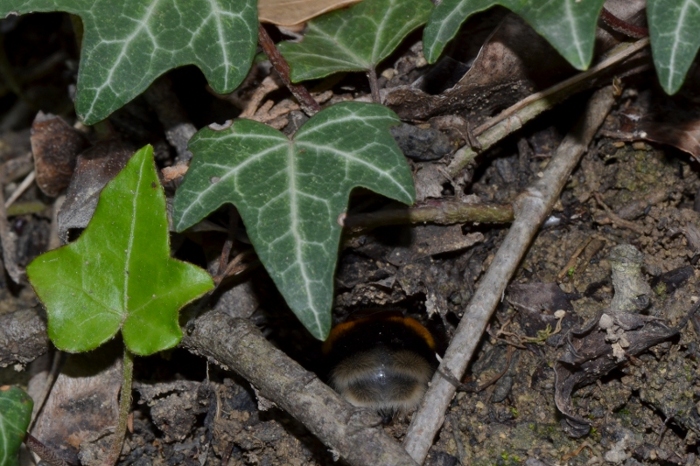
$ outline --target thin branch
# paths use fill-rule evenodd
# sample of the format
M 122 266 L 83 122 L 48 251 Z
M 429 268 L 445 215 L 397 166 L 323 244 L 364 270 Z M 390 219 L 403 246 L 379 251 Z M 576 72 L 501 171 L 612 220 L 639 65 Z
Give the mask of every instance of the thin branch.
M 354 408 L 339 397 L 337 393 L 270 343 L 252 323 L 244 319 L 237 319 L 220 312 L 207 312 L 189 326 L 182 344 L 192 352 L 212 359 L 216 362 L 235 371 L 251 383 L 261 395 L 289 413 L 307 427 L 309 431 L 349 464 L 360 466 L 371 465 L 376 466 L 417 465 L 397 442 L 384 432 L 378 415 L 367 410 Z
M 28 432 L 32 431 L 45 405 L 49 395 L 56 381 L 62 365 L 65 359 L 64 355 L 66 354 L 59 350 L 55 350 L 52 359 L 52 363 L 43 383 L 42 389 L 38 396 L 34 396 L 35 403 Z
M 131 406 L 132 396 L 132 388 L 133 372 L 134 356 L 125 346 L 123 360 L 123 375 L 119 401 L 119 415 L 117 427 L 114 434 L 114 440 L 107 460 L 105 464 L 110 465 L 116 465 L 122 450 L 127 428 L 127 422 Z
M 552 108 L 572 95 L 586 88 L 593 79 L 609 68 L 623 61 L 649 45 L 649 38 L 638 41 L 626 47 L 584 72 L 580 73 L 545 90 L 531 95 L 520 101 L 478 127 L 472 133 L 476 137 L 481 150 L 487 149 L 522 127 L 543 112 Z M 477 153 L 470 145 L 466 145 L 457 151 L 447 169 L 448 174 L 454 177 L 476 157 Z
M 593 196 L 599 206 L 603 208 L 610 222 L 618 227 L 626 228 L 635 232 L 640 235 L 646 234 L 644 228 L 639 226 L 635 223 L 621 218 L 612 211 L 609 206 L 606 205 L 602 197 L 599 193 L 594 193 Z
M 515 220 L 467 308 L 440 366 L 441 372 L 453 374 L 457 379 L 461 379 L 493 312 L 500 301 L 505 289 L 538 230 L 552 208 L 571 173 L 614 103 L 612 86 L 597 90 L 593 96 L 582 119 L 563 141 L 545 170 L 544 175 L 517 198 L 514 204 Z M 404 442 L 406 449 L 416 462 L 422 463 L 426 457 L 435 435 L 444 421 L 444 413 L 456 390 L 455 386 L 437 372 L 419 409 L 413 418 Z
M 562 280 L 571 270 L 575 270 L 578 258 L 583 252 L 593 239 L 593 237 L 589 235 L 582 243 L 572 255 L 566 265 L 565 265 L 557 276 L 557 280 Z
M 481 204 L 470 204 L 454 201 L 447 201 L 434 205 L 400 209 L 394 209 L 368 213 L 357 214 L 341 218 L 342 226 L 349 228 L 370 228 L 388 225 L 433 223 L 444 225 L 460 224 L 469 222 L 492 223 L 509 223 L 513 221 L 513 209 L 511 205 Z
M 17 263 L 16 244 L 16 236 L 9 225 L 4 195 L 4 184 L 7 180 L 6 172 L 4 166 L 0 171 L 0 239 L 2 250 L 2 259 L 7 273 L 14 282 L 19 284 L 22 279 L 25 275 L 25 270 Z
M 14 204 L 14 203 L 31 185 L 34 182 L 36 173 L 33 169 L 25 178 L 15 190 L 10 197 L 5 203 L 5 208 L 7 209 Z
M 304 86 L 292 83 L 290 77 L 290 69 L 288 64 L 275 45 L 262 24 L 259 24 L 258 31 L 258 40 L 264 52 L 269 59 L 273 67 L 285 85 L 298 101 L 305 113 L 310 117 L 321 110 L 320 106 Z

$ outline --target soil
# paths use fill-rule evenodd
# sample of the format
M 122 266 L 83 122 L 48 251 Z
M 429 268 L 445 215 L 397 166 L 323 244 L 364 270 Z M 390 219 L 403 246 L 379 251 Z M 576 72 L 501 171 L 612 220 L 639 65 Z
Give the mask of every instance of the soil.
M 698 317 L 682 322 L 698 299 L 700 243 L 700 165 L 692 156 L 673 147 L 625 140 L 634 116 L 649 116 L 659 99 L 672 100 L 659 90 L 651 70 L 627 80 L 617 104 L 573 174 L 552 213 L 534 241 L 491 320 L 426 461 L 425 465 L 562 465 L 617 464 L 700 465 L 700 353 Z M 136 360 L 133 415 L 119 465 L 337 465 L 334 454 L 287 413 L 257 397 L 255 388 L 239 376 L 180 349 Z M 443 351 L 460 320 L 470 318 L 463 312 L 506 233 L 509 225 L 467 223 L 455 225 L 382 226 L 345 232 L 336 277 L 335 322 L 341 322 L 358 309 L 378 307 L 402 310 L 435 331 Z M 404 152 L 417 154 L 411 163 L 415 173 L 438 173 L 432 179 L 416 176 L 426 203 L 448 200 L 468 200 L 488 204 L 509 204 L 541 174 L 552 154 L 581 112 L 588 93 L 572 98 L 483 153 L 455 180 L 441 171 L 464 140 L 461 130 L 430 120 L 412 122 L 395 135 Z M 95 381 L 65 390 L 82 399 L 47 401 L 33 434 L 72 463 L 101 464 L 116 402 L 114 388 L 99 377 L 113 370 L 119 345 L 103 348 L 88 362 L 47 349 L 41 309 L 28 284 L 14 285 L 6 275 L 0 285 L 0 317 L 27 311 L 42 318 L 33 324 L 34 344 L 19 351 L 25 357 L 0 370 L 2 384 L 21 383 L 40 396 L 53 375 L 61 374 L 51 388 L 62 384 L 65 377 Z M 610 250 L 621 244 L 631 244 L 643 254 L 642 277 L 653 289 L 641 313 L 672 328 L 686 323 L 676 334 L 615 365 L 611 370 L 572 391 L 573 413 L 590 424 L 590 431 L 578 438 L 572 437 L 555 402 L 558 361 L 566 354 L 568 333 L 595 321 L 610 306 L 615 290 L 611 273 Z M 262 268 L 251 267 L 230 281 L 210 304 L 214 311 L 252 318 L 272 342 L 308 369 L 323 374 L 319 343 L 309 336 L 286 307 Z M 168 74 L 188 115 L 197 127 L 234 116 L 242 110 L 207 93 L 199 71 L 188 67 Z M 17 239 L 18 262 L 23 266 L 48 247 L 53 222 L 50 214 L 54 201 L 32 186 L 19 202 L 39 201 L 46 207 L 37 213 L 12 215 L 10 222 Z M 113 123 L 129 143 L 155 142 L 161 168 L 174 164 L 176 155 L 166 142 L 153 112 L 141 98 L 114 116 Z M 3 163 L 28 151 L 29 126 L 38 108 L 9 93 L 0 102 Z M 14 31 L 27 45 L 50 37 L 55 50 L 68 50 L 68 64 L 76 65 L 67 20 L 62 14 L 24 17 Z M 73 119 L 67 90 L 73 76 L 65 60 L 52 73 L 25 83 L 27 93 L 50 96 L 41 109 Z M 419 35 L 380 68 L 380 86 L 388 89 L 414 81 L 432 69 L 420 60 Z M 226 232 L 206 232 L 173 239 L 175 254 L 212 269 L 227 238 Z M 369 90 L 361 75 L 347 75 L 337 83 L 319 83 L 334 92 L 331 101 L 368 96 Z M 388 205 L 377 196 L 359 189 L 352 197 L 348 214 L 380 210 Z M 474 111 L 457 110 L 449 115 L 467 118 L 472 127 L 503 108 L 484 106 Z M 9 57 L 14 67 L 21 70 L 48 57 L 23 50 Z M 258 66 L 235 97 L 245 103 L 266 71 Z M 412 416 L 397 416 L 384 430 L 401 442 Z M 285 132 L 305 118 L 299 110 L 284 114 Z M 693 89 L 684 89 L 676 101 L 698 102 Z M 72 419 L 59 430 L 51 423 L 52 415 Z M 237 231 L 239 252 L 249 250 L 243 230 Z M 278 102 L 289 97 L 280 90 L 268 98 Z M 213 218 L 226 226 L 227 210 Z M 17 182 L 4 184 L 7 199 Z M 191 315 L 183 311 L 183 326 Z

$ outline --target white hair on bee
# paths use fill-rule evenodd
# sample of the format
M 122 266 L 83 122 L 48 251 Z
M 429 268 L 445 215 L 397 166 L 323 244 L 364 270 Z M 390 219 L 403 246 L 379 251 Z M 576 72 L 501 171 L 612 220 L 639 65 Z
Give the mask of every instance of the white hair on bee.
M 393 312 L 347 322 L 334 328 L 324 347 L 331 366 L 329 373 L 329 384 L 344 398 L 354 406 L 377 410 L 387 422 L 397 414 L 406 414 L 415 408 L 420 402 L 437 365 L 434 340 L 430 332 L 417 321 L 409 317 L 398 316 Z

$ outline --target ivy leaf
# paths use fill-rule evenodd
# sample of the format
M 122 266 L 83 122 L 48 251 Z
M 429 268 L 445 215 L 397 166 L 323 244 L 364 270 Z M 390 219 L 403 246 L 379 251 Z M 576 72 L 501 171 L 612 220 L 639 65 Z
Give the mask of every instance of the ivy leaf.
M 324 77 L 336 72 L 346 71 L 366 71 L 372 69 L 392 52 L 409 33 L 425 23 L 432 8 L 432 3 L 428 0 L 365 0 L 350 8 L 329 13 L 309 22 L 306 31 L 304 39 L 299 43 L 284 42 L 277 45 L 281 52 L 290 65 L 292 81 L 296 82 Z
M 155 170 L 152 146 L 145 146 L 134 155 L 124 168 L 103 190 L 92 220 L 77 241 L 39 256 L 27 268 L 28 277 L 37 294 L 47 308 L 49 337 L 60 350 L 79 352 L 93 349 L 110 339 L 121 329 L 126 348 L 138 355 L 147 355 L 176 346 L 182 335 L 178 322 L 178 309 L 213 287 L 211 277 L 203 270 L 193 265 L 170 258 L 169 237 L 164 194 Z
M 30 422 L 33 405 L 33 401 L 25 391 L 15 386 L 2 386 L 0 389 L 0 466 L 10 466 L 19 465 L 18 453 L 22 442 L 25 436 L 27 428 Z
M 605 0 L 444 0 L 433 12 L 424 31 L 424 52 L 428 62 L 433 63 L 437 60 L 448 42 L 455 37 L 462 23 L 472 15 L 496 5 L 504 6 L 520 16 L 526 21 L 556 49 L 569 63 L 578 69 L 587 69 L 592 57 L 597 20 Z
M 650 32 L 653 59 L 660 82 L 664 90 L 669 94 L 674 94 L 679 90 L 685 79 L 687 73 L 700 47 L 700 34 L 697 29 L 700 24 L 700 4 L 694 0 L 649 0 L 647 6 L 647 13 Z
M 156 78 L 170 69 L 194 63 L 202 70 L 212 88 L 219 93 L 232 92 L 244 78 L 252 62 L 257 42 L 257 13 L 255 0 L 23 0 L 0 0 L 0 16 L 33 12 L 64 11 L 80 16 L 83 22 L 84 30 L 75 104 L 76 111 L 86 124 L 94 124 L 142 93 Z
M 226 202 L 235 204 L 247 229 L 248 235 L 260 259 L 290 307 L 315 338 L 324 339 L 330 330 L 334 272 L 341 229 L 337 218 L 346 208 L 350 192 L 355 187 L 361 186 L 408 204 L 415 200 L 411 171 L 389 131 L 389 127 L 400 123 L 395 114 L 383 106 L 356 102 L 346 102 L 329 107 L 312 117 L 290 140 L 282 133 L 258 122 L 241 119 L 224 131 L 203 129 L 192 138 L 190 148 L 195 155 L 191 166 L 175 196 L 173 217 L 176 230 L 181 231 L 191 226 Z

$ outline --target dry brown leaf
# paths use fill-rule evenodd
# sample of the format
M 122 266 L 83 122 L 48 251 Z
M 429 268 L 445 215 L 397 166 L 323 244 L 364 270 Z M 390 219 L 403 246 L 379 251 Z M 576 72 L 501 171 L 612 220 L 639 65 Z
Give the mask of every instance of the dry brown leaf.
M 75 170 L 66 194 L 66 198 L 57 217 L 59 237 L 64 243 L 68 242 L 69 229 L 84 229 L 92 217 L 98 201 L 100 193 L 104 186 L 116 176 L 126 164 L 134 152 L 134 148 L 118 140 L 109 140 L 99 142 L 89 149 L 77 156 Z
M 349 6 L 359 2 L 361 0 L 259 0 L 258 5 L 259 21 L 287 27 L 296 26 L 320 15 L 333 10 Z
M 675 123 L 668 123 L 660 121 L 652 122 L 644 122 L 640 127 L 641 131 L 638 135 L 643 139 L 654 142 L 673 146 L 693 156 L 696 160 L 700 161 L 700 120 Z
M 65 122 L 61 117 L 39 112 L 32 124 L 31 139 L 32 153 L 34 157 L 37 186 L 48 196 L 55 197 L 69 185 L 75 166 L 76 156 L 90 145 L 84 135 Z
M 644 116 L 637 124 L 636 134 L 640 139 L 675 147 L 693 156 L 696 160 L 700 162 L 700 113 L 699 102 L 695 95 L 698 91 L 689 88 L 673 98 L 657 99 L 653 100 L 651 106 L 652 110 L 650 114 Z
M 535 91 L 545 89 L 573 71 L 560 56 L 555 53 L 549 44 L 521 19 L 513 14 L 508 14 L 480 50 L 472 66 L 454 86 L 435 95 L 425 92 L 431 87 L 446 80 L 439 68 L 416 83 L 395 87 L 388 90 L 384 103 L 405 120 L 425 120 L 435 116 L 463 112 L 466 108 L 478 115 L 493 115 Z M 469 123 L 475 125 L 483 122 L 477 119 Z M 455 66 L 455 70 L 460 70 L 460 66 Z M 467 115 L 468 121 L 472 115 Z

